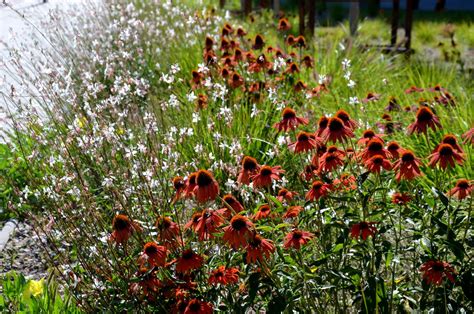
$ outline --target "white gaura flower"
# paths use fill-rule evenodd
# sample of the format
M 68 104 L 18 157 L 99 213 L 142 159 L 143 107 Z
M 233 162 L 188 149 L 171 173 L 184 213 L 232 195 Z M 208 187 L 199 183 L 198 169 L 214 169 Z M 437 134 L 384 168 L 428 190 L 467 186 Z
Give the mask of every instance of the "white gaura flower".
M 259 112 L 259 111 L 256 106 L 256 104 L 253 104 L 252 107 L 251 118 L 252 118 L 256 117 Z
M 349 80 L 348 84 L 347 85 L 348 87 L 352 89 L 353 88 L 357 85 L 356 84 L 353 80 Z
M 191 93 L 187 94 L 187 96 L 186 97 L 189 102 L 193 103 L 197 98 L 197 97 L 194 92 L 195 91 L 191 91 Z
M 193 112 L 192 115 L 192 122 L 195 123 L 199 122 L 200 121 L 200 117 L 199 112 Z
M 354 105 L 359 104 L 359 101 L 357 96 L 353 96 L 355 97 L 349 97 L 349 103 L 350 105 Z

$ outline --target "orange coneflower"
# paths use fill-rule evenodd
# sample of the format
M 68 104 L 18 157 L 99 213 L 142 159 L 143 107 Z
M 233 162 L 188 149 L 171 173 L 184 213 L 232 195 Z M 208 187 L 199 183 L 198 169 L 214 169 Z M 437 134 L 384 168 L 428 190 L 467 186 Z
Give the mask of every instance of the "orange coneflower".
M 119 214 L 114 217 L 112 224 L 113 231 L 110 237 L 110 240 L 114 241 L 118 244 L 123 244 L 128 241 L 128 240 L 134 231 L 141 231 L 141 227 L 136 223 L 129 219 L 127 215 Z
M 384 110 L 387 111 L 400 111 L 401 109 L 400 105 L 398 103 L 397 99 L 395 97 L 391 96 L 390 96 L 388 105 L 386 106 Z
M 223 198 L 223 204 L 226 208 L 231 209 L 236 213 L 238 213 L 244 210 L 244 208 L 240 202 L 232 195 L 230 194 L 226 194 Z M 228 216 L 225 217 L 228 218 Z
M 194 314 L 192 313 L 199 314 L 209 314 L 213 313 L 213 308 L 211 304 L 197 299 L 190 300 L 186 307 L 183 314 Z
M 357 142 L 357 144 L 362 146 L 366 144 L 372 139 L 376 138 L 380 140 L 382 143 L 384 142 L 382 138 L 385 135 L 383 134 L 376 134 L 373 130 L 369 129 L 368 129 L 364 131 L 362 136 Z
M 286 31 L 290 29 L 291 29 L 291 25 L 288 20 L 289 19 L 283 18 L 281 18 L 278 23 L 278 25 L 277 29 L 280 31 Z
M 307 200 L 313 201 L 317 200 L 316 201 L 322 197 L 326 196 L 328 194 L 330 187 L 330 185 L 319 180 L 315 180 L 312 184 L 310 189 L 305 196 Z
M 303 207 L 301 206 L 290 206 L 282 217 L 285 219 L 293 218 L 297 217 L 302 210 L 303 210 Z
M 393 170 L 397 172 L 396 176 L 396 180 L 399 181 L 402 179 L 410 180 L 416 178 L 422 174 L 419 168 L 421 161 L 415 156 L 413 152 L 406 150 L 401 154 L 400 158 L 393 166 Z
M 233 31 L 234 31 L 232 27 L 229 23 L 225 23 L 222 29 L 222 36 L 232 35 Z
M 165 246 L 161 246 L 154 242 L 149 242 L 144 245 L 144 247 L 143 252 L 140 259 L 140 263 L 142 264 L 146 261 L 152 266 L 162 267 L 166 265 L 167 250 Z
M 292 232 L 288 233 L 285 237 L 284 247 L 285 249 L 294 248 L 298 250 L 302 247 L 300 246 L 307 244 L 310 240 L 314 238 L 314 234 L 311 233 L 306 231 L 298 230 L 293 230 Z
M 200 268 L 203 264 L 204 259 L 203 258 L 203 257 L 195 253 L 194 253 L 192 249 L 186 249 L 177 260 L 176 265 L 176 272 L 181 273 L 186 273 L 192 270 Z
M 211 172 L 204 170 L 198 170 L 196 178 L 196 186 L 193 191 L 195 195 L 198 202 L 201 203 L 205 202 L 209 200 L 214 200 L 219 193 L 219 187 L 217 182 L 214 178 Z
M 462 135 L 462 137 L 464 140 L 464 142 L 462 143 L 466 144 L 470 142 L 472 146 L 473 144 L 474 146 L 474 127 L 473 127 Z
M 357 188 L 356 182 L 357 182 L 356 176 L 345 173 L 346 174 L 342 174 L 340 178 L 338 178 L 334 179 L 332 183 L 333 189 L 339 190 L 343 190 L 347 191 L 354 190 Z
M 474 190 L 474 186 L 471 182 L 466 179 L 461 179 L 456 182 L 456 186 L 448 192 L 448 195 L 455 197 L 461 200 L 468 197 L 472 192 Z
M 373 173 L 380 173 L 382 168 L 388 171 L 392 169 L 392 165 L 389 160 L 384 157 L 381 155 L 375 155 L 365 161 L 365 165 L 368 170 Z
M 214 40 L 211 37 L 207 36 L 205 40 L 205 50 L 210 51 L 208 50 L 212 50 L 214 44 Z
M 247 264 L 254 263 L 258 261 L 262 262 L 264 257 L 268 259 L 275 250 L 273 243 L 269 240 L 262 238 L 259 234 L 254 234 L 248 241 L 246 248 L 246 260 Z
M 370 101 L 374 101 L 379 100 L 381 95 L 380 94 L 372 93 L 374 92 L 369 92 L 366 97 L 362 99 L 362 102 L 366 103 Z
M 260 166 L 257 162 L 255 158 L 249 156 L 245 156 L 242 160 L 241 165 L 242 163 L 242 166 L 238 176 L 237 181 L 240 184 L 246 184 L 246 185 L 250 184 L 250 179 L 253 175 L 257 174 L 260 168 Z
M 288 130 L 292 130 L 296 129 L 299 125 L 305 125 L 309 123 L 309 120 L 304 118 L 300 117 L 297 116 L 295 111 L 291 108 L 287 107 L 282 112 L 282 120 L 274 125 L 274 128 L 278 129 L 279 132 L 283 131 L 287 132 Z
M 173 199 L 173 203 L 180 199 L 186 187 L 186 183 L 182 177 L 178 176 L 177 176 L 173 178 L 172 182 L 173 184 L 173 188 L 176 190 L 175 195 Z
M 311 180 L 317 173 L 318 169 L 318 166 L 312 163 L 313 164 L 306 165 L 303 170 L 301 174 L 300 172 L 300 178 L 301 176 L 302 180 L 307 181 Z M 317 156 L 318 155 L 314 156 L 317 157 Z
M 254 40 L 254 42 L 252 48 L 255 50 L 259 50 L 263 48 L 265 44 L 264 40 L 262 36 L 263 35 L 257 34 Z
M 252 231 L 253 225 L 251 221 L 247 217 L 237 214 L 230 220 L 230 225 L 224 228 L 223 240 L 229 244 L 236 249 L 240 247 L 245 246 L 247 243 L 248 238 Z
M 256 188 L 263 188 L 268 187 L 272 185 L 273 180 L 280 180 L 280 174 L 284 173 L 285 171 L 280 168 L 282 167 L 278 166 L 273 167 L 266 165 L 261 167 L 260 166 L 259 172 L 251 177 L 251 178 L 253 182 L 253 187 Z
M 298 133 L 297 137 L 297 141 L 288 145 L 290 149 L 291 150 L 296 153 L 306 152 L 318 148 L 318 146 L 322 144 L 322 140 L 318 137 L 316 137 L 312 134 L 307 132 L 302 131 Z
M 377 229 L 374 225 L 377 223 L 375 222 L 366 222 L 365 221 L 355 224 L 351 227 L 351 232 L 350 230 L 351 237 L 356 239 L 361 238 L 365 240 L 370 236 L 375 237 L 373 236 L 377 233 Z
M 194 230 L 195 231 L 197 226 L 199 222 L 201 217 L 202 217 L 202 213 L 203 212 L 199 211 L 193 214 L 190 220 L 186 223 L 184 228 L 186 229 L 190 229 L 190 228 Z
M 200 218 L 195 228 L 195 230 L 199 237 L 199 240 L 207 240 L 213 237 L 213 234 L 217 232 L 219 227 L 223 224 L 224 219 L 220 215 L 219 211 L 208 209 L 203 210 Z
M 296 92 L 300 92 L 306 89 L 307 88 L 307 84 L 302 81 L 303 80 L 298 80 L 294 86 L 294 91 Z
M 287 38 L 286 43 L 291 46 L 293 46 L 295 43 L 295 38 L 294 36 L 290 34 Z
M 220 266 L 216 269 L 212 271 L 209 277 L 208 282 L 209 284 L 214 285 L 220 284 L 223 285 L 235 284 L 238 282 L 239 276 L 239 269 L 235 268 L 227 268 L 223 265 L 221 266 Z
M 242 77 L 238 73 L 234 72 L 229 80 L 229 85 L 234 89 L 244 85 L 244 81 Z
M 393 204 L 402 205 L 406 205 L 412 198 L 409 194 L 405 193 L 401 193 L 397 192 L 392 195 L 392 202 Z
M 464 160 L 465 160 L 463 156 L 456 151 L 450 144 L 441 144 L 429 157 L 430 159 L 429 166 L 433 168 L 438 164 L 441 169 L 445 169 L 449 167 L 451 168 L 455 167 L 456 162 L 457 164 L 462 165 Z
M 164 241 L 171 241 L 173 244 L 179 234 L 179 225 L 171 220 L 171 218 L 167 217 L 158 217 L 157 221 L 156 222 L 156 226 L 158 230 L 158 238 Z
M 437 286 L 441 285 L 444 279 L 446 278 L 453 283 L 455 282 L 455 276 L 456 274 L 454 269 L 449 263 L 441 261 L 430 260 L 426 262 L 420 267 L 420 271 L 424 273 L 422 275 L 424 281 L 428 284 L 433 284 Z
M 208 101 L 208 97 L 204 94 L 199 94 L 197 99 L 196 102 L 196 110 L 201 110 L 207 107 Z
M 322 135 L 322 134 L 327 127 L 329 120 L 329 118 L 323 115 L 324 116 L 321 116 L 318 122 L 318 128 L 316 132 L 316 136 L 321 137 Z
M 350 115 L 345 111 L 341 109 L 339 110 L 338 110 L 334 116 L 342 120 L 345 126 L 349 128 L 352 132 L 353 131 L 358 127 L 358 123 L 355 120 L 351 119 Z
M 195 88 L 200 85 L 203 77 L 202 74 L 195 70 L 193 70 L 192 73 L 192 78 L 191 83 L 193 87 L 194 88 Z
M 412 86 L 404 91 L 406 92 L 404 93 L 408 94 L 416 92 L 423 92 L 424 90 L 425 89 L 414 86 Z
M 374 139 L 369 140 L 364 150 L 359 154 L 360 156 L 365 162 L 372 157 L 377 155 L 381 155 L 384 159 L 388 158 L 389 153 L 384 147 L 383 143 L 380 139 L 376 138 L 372 138 Z
M 290 191 L 289 190 L 285 188 L 282 188 L 278 191 L 277 198 L 280 202 L 283 202 L 283 200 L 290 201 L 292 201 L 295 195 L 299 195 L 297 194 L 299 193 Z
M 460 145 L 458 143 L 456 136 L 452 134 L 448 134 L 444 136 L 443 137 L 440 144 L 435 147 L 434 151 L 435 151 L 439 148 L 441 144 L 448 144 L 452 146 L 454 150 L 455 150 L 460 154 L 464 154 L 464 152 Z
M 387 145 L 387 150 L 390 154 L 391 159 L 399 159 L 401 153 L 402 154 L 404 151 L 404 149 L 400 147 L 400 146 L 397 142 L 393 141 Z
M 234 52 L 233 59 L 235 62 L 239 61 L 243 61 L 244 60 L 244 56 L 243 52 L 240 48 L 236 48 Z
M 443 92 L 448 91 L 439 84 L 437 84 L 431 88 L 428 89 L 429 91 L 434 92 Z
M 343 166 L 344 164 L 344 153 L 340 150 L 336 149 L 332 149 L 336 147 L 335 146 L 331 146 L 329 151 L 329 148 L 319 159 L 319 171 L 328 172 L 330 172 L 338 167 Z
M 423 106 L 418 109 L 416 116 L 416 121 L 408 126 L 408 134 L 411 134 L 415 132 L 420 133 L 427 133 L 427 128 L 429 127 L 435 131 L 438 128 L 442 128 L 442 127 L 437 116 L 432 112 L 430 108 Z
M 295 45 L 299 47 L 305 47 L 306 45 L 306 41 L 304 36 L 303 35 L 299 35 L 299 36 L 295 38 Z
M 241 28 L 240 26 L 237 30 L 237 36 L 242 37 L 248 34 L 247 33 L 242 27 Z
M 196 186 L 197 171 L 189 175 L 186 181 L 186 186 L 184 191 L 185 197 L 191 198 L 190 197 L 194 196 L 194 190 Z
M 321 135 L 321 136 L 324 141 L 338 142 L 336 141 L 342 142 L 347 141 L 350 137 L 354 137 L 354 134 L 351 129 L 344 124 L 343 120 L 337 117 L 333 117 L 329 119 L 327 127 L 324 130 Z
M 301 61 L 304 66 L 308 68 L 313 68 L 314 64 L 314 61 L 312 57 L 308 55 L 305 55 Z
M 288 66 L 288 67 L 285 72 L 285 73 L 290 74 L 298 73 L 300 72 L 299 68 L 297 64 L 293 62 L 291 62 Z
M 270 217 L 271 211 L 271 209 L 269 205 L 268 204 L 264 204 L 260 206 L 259 207 L 256 213 L 254 214 L 253 219 L 254 220 L 258 220 Z

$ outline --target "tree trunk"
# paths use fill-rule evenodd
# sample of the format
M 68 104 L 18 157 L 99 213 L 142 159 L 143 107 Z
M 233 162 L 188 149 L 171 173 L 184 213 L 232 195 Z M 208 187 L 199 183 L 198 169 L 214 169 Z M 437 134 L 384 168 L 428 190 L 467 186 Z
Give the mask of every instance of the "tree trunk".
M 407 0 L 407 8 L 405 22 L 405 33 L 406 41 L 405 46 L 408 51 L 411 47 L 411 39 L 412 25 L 413 19 L 414 1 L 417 1 L 415 0 Z
M 252 0 L 243 0 L 243 11 L 245 16 L 249 15 L 252 10 Z
M 359 19 L 359 11 L 360 13 L 359 1 L 353 1 L 351 2 L 350 11 L 350 21 L 349 19 L 350 25 L 350 32 L 351 36 L 355 36 L 357 32 Z
M 436 3 L 435 10 L 436 12 L 440 12 L 444 11 L 446 2 L 446 0 L 437 0 Z
M 398 26 L 399 18 L 400 0 L 393 0 L 393 7 L 391 20 L 391 45 L 392 47 L 396 45 L 397 37 Z
M 227 1 L 224 0 L 219 0 L 219 7 L 222 8 L 225 6 L 225 2 Z
M 305 29 L 305 0 L 299 0 L 299 33 L 300 35 L 304 35 Z
M 280 0 L 273 0 L 273 6 L 274 14 L 277 15 L 279 14 L 280 8 Z
M 318 0 L 306 0 L 308 13 L 309 14 L 308 23 L 308 29 L 311 36 L 313 36 L 314 35 L 316 18 L 316 1 Z

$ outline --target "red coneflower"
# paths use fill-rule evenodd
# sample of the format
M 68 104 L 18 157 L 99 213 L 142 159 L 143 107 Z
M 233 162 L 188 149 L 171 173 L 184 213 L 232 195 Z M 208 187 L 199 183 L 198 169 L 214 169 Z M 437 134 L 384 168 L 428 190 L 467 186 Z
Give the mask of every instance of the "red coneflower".
M 160 240 L 168 242 L 174 243 L 176 239 L 179 234 L 179 228 L 178 224 L 172 221 L 171 218 L 167 217 L 158 217 L 156 222 L 156 226 L 158 230 L 158 236 Z
M 344 165 L 344 153 L 341 153 L 341 151 L 336 149 L 337 150 L 333 150 L 325 152 L 319 159 L 319 171 L 327 172 L 331 172 L 335 169 L 339 167 Z
M 338 142 L 336 141 L 342 142 L 346 141 L 350 138 L 355 136 L 351 129 L 344 124 L 343 120 L 337 117 L 333 117 L 329 119 L 327 127 L 324 130 L 321 135 L 321 138 L 325 141 Z
M 300 174 L 301 179 L 305 181 L 308 181 L 312 179 L 315 175 L 317 175 L 318 170 L 318 166 L 313 164 L 310 164 L 305 166 L 303 171 Z M 317 157 L 316 155 L 315 157 Z
M 342 174 L 340 178 L 336 178 L 332 183 L 333 189 L 349 191 L 351 190 L 355 190 L 357 187 L 356 183 L 357 179 L 352 175 L 345 173 L 346 174 Z
M 321 116 L 318 122 L 318 128 L 315 135 L 319 137 L 321 137 L 323 132 L 327 127 L 329 120 L 329 118 L 323 115 L 324 116 Z
M 293 218 L 297 217 L 302 210 L 303 210 L 303 207 L 301 206 L 290 206 L 282 217 L 285 219 Z
M 443 137 L 440 144 L 439 144 L 435 147 L 434 151 L 437 151 L 441 144 L 448 144 L 452 146 L 454 150 L 455 150 L 460 154 L 464 154 L 464 152 L 463 150 L 458 143 L 456 136 L 452 134 L 448 134 L 444 136 Z
M 409 202 L 410 202 L 412 198 L 409 194 L 396 192 L 392 196 L 392 203 L 398 205 L 405 205 Z
M 275 250 L 275 248 L 272 241 L 262 238 L 259 234 L 254 234 L 248 241 L 246 248 L 246 260 L 247 264 L 254 263 L 258 261 L 262 262 L 264 257 L 268 259 Z
M 291 150 L 296 153 L 306 152 L 318 148 L 318 146 L 322 144 L 322 140 L 318 137 L 316 137 L 312 134 L 307 132 L 302 131 L 298 133 L 297 137 L 297 141 L 288 145 L 290 149 Z
M 433 87 L 428 89 L 429 91 L 434 92 L 441 92 L 448 91 L 439 84 L 437 84 Z
M 374 101 L 379 100 L 381 95 L 379 94 L 373 93 L 371 92 L 370 91 L 364 99 L 362 99 L 362 102 L 366 103 L 370 101 Z
M 205 40 L 205 49 L 208 50 L 212 50 L 214 44 L 214 40 L 211 37 L 207 36 Z
M 445 169 L 449 167 L 451 168 L 455 167 L 456 162 L 460 165 L 462 165 L 464 158 L 462 155 L 455 151 L 453 147 L 449 144 L 440 144 L 437 150 L 432 153 L 429 157 L 430 159 L 429 166 L 433 168 L 438 164 L 441 169 Z
M 300 47 L 305 47 L 306 45 L 306 41 L 304 36 L 303 35 L 299 35 L 299 36 L 295 38 L 295 44 Z
M 201 314 L 209 314 L 213 313 L 213 309 L 211 304 L 207 302 L 201 301 L 197 299 L 190 300 L 184 311 L 184 314 L 194 314 L 192 313 Z
M 262 36 L 263 35 L 257 34 L 254 40 L 254 42 L 252 48 L 255 50 L 259 50 L 263 48 L 265 44 L 264 40 Z
M 237 36 L 242 37 L 248 34 L 247 33 L 242 27 L 241 28 L 240 26 L 237 30 Z
M 382 137 L 386 135 L 382 134 L 376 134 L 373 130 L 369 129 L 364 131 L 362 136 L 357 142 L 357 144 L 362 146 L 365 145 L 371 140 L 375 138 L 380 140 L 382 143 L 384 142 L 382 138 Z
M 411 180 L 421 175 L 422 174 L 419 168 L 421 162 L 414 154 L 414 153 L 409 150 L 405 150 L 401 155 L 399 160 L 393 165 L 393 170 L 397 172 L 396 176 L 396 180 L 399 181 L 402 179 Z
M 246 217 L 241 215 L 237 214 L 230 220 L 230 225 L 224 228 L 223 240 L 231 245 L 235 249 L 246 245 L 248 238 L 251 234 L 253 226 L 252 222 Z
M 356 239 L 361 238 L 365 240 L 370 236 L 374 237 L 374 236 L 377 232 L 377 230 L 375 226 L 376 222 L 366 222 L 364 221 L 359 223 L 355 224 L 351 227 L 351 232 L 350 230 L 351 237 Z
M 474 128 L 472 128 L 466 132 L 462 135 L 463 140 L 464 139 L 463 143 L 465 144 L 470 143 L 472 145 L 474 145 Z
M 448 192 L 448 195 L 458 198 L 460 200 L 467 198 L 471 194 L 474 189 L 474 185 L 471 184 L 471 182 L 465 179 L 462 179 L 458 180 L 455 187 Z
M 446 278 L 453 283 L 455 282 L 455 277 L 456 273 L 453 267 L 449 263 L 441 261 L 430 260 L 422 264 L 419 270 L 423 273 L 422 276 L 423 280 L 428 284 L 433 284 L 437 286 L 441 285 L 444 279 Z
M 254 220 L 258 220 L 263 219 L 269 217 L 271 213 L 271 209 L 269 205 L 268 204 L 264 204 L 260 206 L 259 207 L 257 211 L 254 215 L 253 218 Z
M 167 252 L 167 250 L 165 246 L 161 246 L 157 244 L 154 242 L 149 242 L 144 245 L 142 256 L 142 260 L 147 260 L 150 265 L 160 267 L 165 266 L 166 262 Z
M 227 209 L 231 210 L 231 209 L 236 213 L 238 213 L 244 210 L 244 208 L 240 202 L 232 195 L 230 194 L 226 194 L 223 198 L 223 204 Z M 225 217 L 228 218 L 232 212 L 233 211 L 226 211 L 226 213 Z M 226 215 L 229 214 L 229 216 Z
M 395 97 L 391 96 L 390 96 L 388 105 L 386 106 L 384 110 L 387 111 L 400 111 L 401 109 L 400 104 L 399 106 L 398 102 Z
M 301 62 L 305 67 L 309 68 L 313 68 L 314 64 L 314 61 L 312 57 L 308 55 L 305 55 L 301 61 Z
M 345 111 L 341 109 L 342 110 L 338 110 L 334 116 L 342 120 L 345 126 L 349 128 L 352 132 L 353 131 L 357 128 L 358 124 L 355 120 L 351 119 L 349 114 Z
M 376 155 L 366 160 L 365 165 L 368 170 L 373 173 L 380 173 L 382 168 L 388 171 L 391 170 L 392 166 L 389 160 L 385 158 L 381 155 Z
M 251 177 L 251 178 L 253 182 L 253 187 L 257 189 L 258 188 L 263 188 L 268 187 L 272 185 L 273 180 L 280 180 L 280 174 L 284 173 L 285 171 L 280 168 L 282 167 L 278 166 L 273 167 L 266 165 L 261 167 L 260 166 L 259 172 Z
M 286 40 L 286 43 L 291 46 L 293 46 L 295 43 L 295 38 L 294 36 L 290 34 L 290 36 L 289 34 Z
M 283 131 L 288 132 L 288 130 L 292 130 L 296 129 L 299 125 L 305 125 L 309 123 L 309 120 L 304 118 L 298 117 L 297 118 L 296 113 L 292 108 L 286 107 L 282 112 L 282 120 L 274 125 L 274 128 L 278 129 L 279 132 Z
M 173 203 L 180 199 L 182 194 L 184 191 L 186 187 L 186 183 L 182 177 L 178 176 L 175 176 L 172 181 L 173 187 L 175 190 L 175 196 L 173 199 Z
M 199 236 L 199 240 L 205 240 L 209 239 L 213 237 L 213 233 L 217 233 L 218 229 L 222 224 L 224 220 L 220 215 L 218 211 L 209 209 L 205 209 L 202 213 L 200 218 L 196 226 L 195 230 Z
M 225 51 L 229 50 L 231 47 L 230 43 L 227 39 L 223 38 L 221 38 L 221 43 L 220 50 Z
M 196 110 L 201 110 L 207 107 L 208 99 L 208 97 L 207 96 L 203 94 L 199 94 L 197 99 L 196 102 Z
M 310 240 L 314 238 L 314 234 L 311 233 L 306 231 L 298 230 L 293 230 L 292 232 L 288 233 L 285 237 L 284 247 L 285 249 L 294 248 L 298 250 L 302 247 L 300 246 L 307 244 Z
M 192 249 L 188 249 L 184 250 L 181 256 L 177 259 L 176 268 L 176 272 L 181 273 L 186 273 L 192 270 L 200 268 L 203 264 L 204 258 L 199 255 L 195 253 L 194 253 Z
M 194 230 L 195 231 L 200 219 L 202 215 L 202 213 L 200 210 L 199 212 L 195 212 L 192 216 L 190 220 L 185 224 L 185 229 L 190 229 L 190 228 Z
M 364 150 L 359 154 L 362 159 L 366 162 L 372 157 L 376 155 L 380 155 L 384 158 L 388 158 L 389 153 L 384 147 L 383 143 L 380 139 L 376 138 L 372 138 L 374 139 L 369 140 Z
M 205 202 L 209 200 L 214 200 L 219 193 L 219 187 L 217 182 L 209 171 L 205 170 L 198 170 L 196 178 L 196 186 L 194 189 L 194 193 L 198 202 L 201 203 Z
M 229 85 L 234 89 L 239 87 L 243 85 L 244 85 L 244 81 L 242 77 L 237 73 L 233 73 L 229 81 Z
M 307 88 L 307 84 L 305 84 L 302 80 L 298 80 L 294 86 L 294 88 L 293 88 L 295 92 L 300 92 L 306 89 Z
M 300 72 L 299 68 L 297 64 L 293 62 L 291 62 L 288 66 L 288 67 L 285 72 L 285 73 L 290 74 L 298 73 Z
M 245 156 L 242 160 L 241 165 L 242 163 L 242 166 L 240 172 L 238 176 L 237 181 L 239 184 L 246 184 L 246 185 L 250 184 L 250 179 L 253 175 L 257 174 L 260 168 L 260 167 L 255 158 L 249 156 Z
M 330 185 L 321 181 L 318 180 L 313 182 L 310 189 L 306 194 L 306 199 L 312 201 L 316 201 L 322 197 L 326 196 L 328 194 L 330 187 Z
M 160 281 L 156 276 L 156 271 L 151 271 L 147 268 L 143 267 L 138 270 L 138 274 L 139 282 L 134 283 L 130 285 L 130 290 L 134 292 L 141 287 L 144 295 L 150 300 L 155 300 L 155 297 L 159 289 L 163 287 L 163 285 Z
M 134 231 L 141 231 L 141 227 L 136 223 L 129 219 L 127 215 L 119 214 L 114 217 L 112 224 L 113 231 L 110 237 L 110 241 L 114 241 L 118 244 L 123 244 L 128 241 L 128 240 Z
M 289 191 L 289 190 L 285 188 L 281 188 L 278 193 L 277 195 L 277 199 L 281 202 L 283 202 L 283 200 L 290 201 L 292 201 L 294 197 L 295 196 L 299 194 L 296 192 Z
M 416 116 L 416 121 L 408 126 L 408 134 L 413 134 L 414 132 L 421 133 L 427 133 L 427 128 L 429 127 L 435 131 L 438 128 L 442 128 L 442 127 L 437 116 L 432 112 L 430 108 L 423 106 L 418 109 Z
M 288 20 L 289 19 L 283 18 L 281 18 L 278 23 L 278 25 L 277 29 L 280 31 L 286 31 L 290 29 L 291 29 L 291 25 Z
M 208 282 L 210 284 L 215 285 L 219 284 L 224 285 L 236 284 L 238 282 L 239 276 L 239 269 L 235 268 L 227 268 L 224 266 L 219 266 L 218 268 L 212 271 L 209 277 Z
M 411 86 L 411 87 L 405 90 L 406 95 L 407 94 L 410 94 L 416 92 L 423 92 L 424 90 L 425 89 L 414 86 Z
M 390 154 L 391 159 L 399 159 L 400 155 L 404 152 L 404 149 L 400 147 L 400 146 L 397 142 L 393 141 L 387 145 L 387 150 Z
M 194 190 L 196 186 L 197 171 L 189 175 L 186 181 L 186 186 L 184 192 L 185 196 L 189 198 L 193 196 L 194 194 Z

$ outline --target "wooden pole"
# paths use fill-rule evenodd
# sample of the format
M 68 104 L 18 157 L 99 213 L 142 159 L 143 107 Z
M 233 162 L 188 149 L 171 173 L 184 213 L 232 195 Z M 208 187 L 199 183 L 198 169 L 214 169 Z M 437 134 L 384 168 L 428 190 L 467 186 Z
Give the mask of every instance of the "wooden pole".
M 305 29 L 305 0 L 299 0 L 299 33 L 300 35 L 304 35 Z
M 308 21 L 308 27 L 310 35 L 312 36 L 314 35 L 316 18 L 316 0 L 306 0 L 307 4 L 308 12 L 309 16 Z
M 397 39 L 398 23 L 399 19 L 400 1 L 401 0 L 393 0 L 393 7 L 391 19 L 392 19 L 391 24 L 391 45 L 392 47 L 396 45 Z
M 350 34 L 351 36 L 355 36 L 357 32 L 358 27 L 359 15 L 360 10 L 359 1 L 353 1 L 351 2 L 350 11 L 350 16 L 349 20 L 350 24 Z
M 411 37 L 413 18 L 414 4 L 414 0 L 407 0 L 407 6 L 405 22 L 405 38 L 406 36 L 405 48 L 410 51 L 411 45 Z

